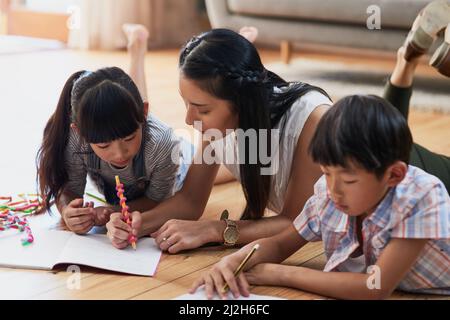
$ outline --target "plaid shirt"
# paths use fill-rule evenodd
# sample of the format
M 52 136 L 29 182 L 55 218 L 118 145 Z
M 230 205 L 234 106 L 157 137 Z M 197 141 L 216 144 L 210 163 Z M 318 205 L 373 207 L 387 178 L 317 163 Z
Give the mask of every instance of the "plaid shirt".
M 414 265 L 400 283 L 397 289 L 413 292 L 443 294 L 450 294 L 450 198 L 442 182 L 433 176 L 416 167 L 409 166 L 407 174 L 403 181 L 398 185 L 390 190 L 373 213 L 362 222 L 363 249 L 366 265 L 374 265 L 391 238 L 422 239 L 430 239 Z M 348 260 L 350 256 L 359 245 L 356 230 L 356 217 L 349 216 L 338 210 L 328 196 L 325 177 L 323 176 L 316 182 L 314 195 L 309 199 L 300 215 L 295 219 L 294 224 L 300 235 L 308 241 L 323 241 L 327 261 L 324 271 L 337 271 L 337 267 Z

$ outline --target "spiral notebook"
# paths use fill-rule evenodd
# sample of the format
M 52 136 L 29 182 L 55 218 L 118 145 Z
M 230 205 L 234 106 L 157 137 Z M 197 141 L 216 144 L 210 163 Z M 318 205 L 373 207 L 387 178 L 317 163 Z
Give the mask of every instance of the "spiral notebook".
M 52 270 L 57 264 L 67 264 L 84 265 L 117 272 L 145 276 L 153 276 L 161 257 L 161 250 L 157 247 L 153 238 L 143 238 L 138 241 L 136 251 L 130 247 L 120 250 L 113 247 L 106 235 L 92 234 L 81 236 L 68 231 L 46 230 L 39 230 L 34 236 L 34 243 L 23 247 L 17 234 L 3 234 L 0 238 L 0 267 Z

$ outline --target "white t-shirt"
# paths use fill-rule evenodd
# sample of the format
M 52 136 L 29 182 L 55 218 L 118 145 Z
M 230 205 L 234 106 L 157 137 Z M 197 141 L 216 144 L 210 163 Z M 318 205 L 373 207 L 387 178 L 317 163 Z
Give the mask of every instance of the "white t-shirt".
M 271 184 L 268 208 L 276 213 L 281 213 L 284 205 L 285 197 L 291 171 L 292 163 L 296 148 L 298 139 L 306 122 L 310 115 L 318 106 L 325 105 L 332 105 L 330 99 L 318 91 L 310 91 L 299 98 L 283 116 L 278 123 L 273 129 L 279 129 L 280 138 L 278 148 L 274 158 L 278 155 L 278 166 L 273 162 L 272 168 L 274 172 L 271 180 Z M 215 153 L 216 162 L 224 164 L 237 180 L 240 181 L 239 165 L 238 160 L 238 146 L 236 134 L 233 132 L 222 139 L 212 142 Z

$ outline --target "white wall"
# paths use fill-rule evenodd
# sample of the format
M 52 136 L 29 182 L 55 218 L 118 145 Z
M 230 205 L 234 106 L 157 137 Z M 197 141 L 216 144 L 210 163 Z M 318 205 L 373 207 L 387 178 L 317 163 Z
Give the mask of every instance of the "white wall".
M 29 9 L 37 11 L 67 13 L 67 10 L 70 6 L 78 4 L 80 0 L 25 0 L 26 5 Z

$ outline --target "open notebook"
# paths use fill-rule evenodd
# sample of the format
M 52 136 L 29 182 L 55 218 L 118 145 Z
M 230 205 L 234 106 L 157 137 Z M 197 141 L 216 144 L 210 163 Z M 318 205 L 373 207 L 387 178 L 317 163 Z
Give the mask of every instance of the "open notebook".
M 4 267 L 51 270 L 56 264 L 79 264 L 124 273 L 146 276 L 153 276 L 161 257 L 161 252 L 152 238 L 143 238 L 138 241 L 136 251 L 129 247 L 121 251 L 113 247 L 106 235 L 92 234 L 80 236 L 68 231 L 47 230 L 40 230 L 34 233 L 35 242 L 27 246 L 22 246 L 16 234 L 5 234 L 0 237 L 0 266 Z

